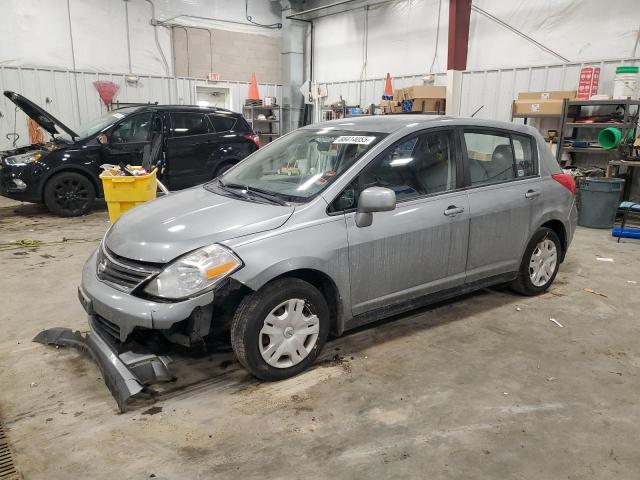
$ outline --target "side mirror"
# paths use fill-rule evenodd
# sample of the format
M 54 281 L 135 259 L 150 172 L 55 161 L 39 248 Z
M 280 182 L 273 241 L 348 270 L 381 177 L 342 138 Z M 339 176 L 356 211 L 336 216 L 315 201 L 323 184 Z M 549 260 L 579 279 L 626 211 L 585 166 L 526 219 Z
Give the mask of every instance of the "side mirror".
M 100 134 L 97 138 L 98 142 L 102 145 L 107 145 L 108 141 L 108 139 L 106 135 L 104 134 Z
M 371 225 L 373 220 L 373 213 L 376 212 L 390 211 L 396 209 L 396 196 L 394 191 L 390 189 L 381 187 L 370 187 L 361 192 L 358 202 L 357 212 L 355 218 L 355 222 L 358 227 L 366 227 Z

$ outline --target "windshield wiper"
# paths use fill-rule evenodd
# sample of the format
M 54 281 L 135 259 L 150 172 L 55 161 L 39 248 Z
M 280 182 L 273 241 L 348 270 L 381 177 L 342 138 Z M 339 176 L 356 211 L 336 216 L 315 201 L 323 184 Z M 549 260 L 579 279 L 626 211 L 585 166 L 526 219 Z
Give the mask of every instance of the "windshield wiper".
M 228 186 L 221 181 L 218 181 L 218 184 L 219 188 L 228 193 L 234 196 L 240 198 L 246 199 L 250 198 L 246 195 L 240 192 L 236 191 L 235 187 L 227 188 L 230 186 Z
M 287 204 L 284 200 L 280 199 L 277 195 L 268 191 L 263 190 L 252 187 L 251 186 L 232 183 L 225 183 L 219 180 L 220 187 L 228 191 L 227 189 L 237 189 L 253 195 L 254 197 L 258 197 L 270 201 L 279 205 L 286 206 Z

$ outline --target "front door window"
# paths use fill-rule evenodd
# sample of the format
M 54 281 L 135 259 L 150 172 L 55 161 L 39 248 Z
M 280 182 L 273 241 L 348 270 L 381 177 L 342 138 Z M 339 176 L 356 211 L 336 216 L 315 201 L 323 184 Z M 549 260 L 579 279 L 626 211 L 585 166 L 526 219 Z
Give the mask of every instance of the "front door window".
M 111 136 L 111 143 L 117 144 L 148 142 L 151 129 L 152 112 L 136 115 L 134 115 L 118 124 L 114 129 Z

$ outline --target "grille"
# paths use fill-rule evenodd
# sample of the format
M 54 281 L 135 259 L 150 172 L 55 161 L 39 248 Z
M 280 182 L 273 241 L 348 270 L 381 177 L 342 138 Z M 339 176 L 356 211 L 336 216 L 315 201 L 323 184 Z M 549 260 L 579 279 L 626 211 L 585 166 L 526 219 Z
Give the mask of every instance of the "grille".
M 96 315 L 95 320 L 99 329 L 110 336 L 118 342 L 120 341 L 120 328 L 119 326 L 100 316 Z
M 16 470 L 13 455 L 2 423 L 0 420 L 0 479 L 5 480 L 18 480 L 22 478 Z
M 161 271 L 161 269 L 151 265 L 122 258 L 110 252 L 102 245 L 98 253 L 97 274 L 98 278 L 104 282 L 109 284 L 115 288 L 124 292 L 130 292 L 144 281 Z

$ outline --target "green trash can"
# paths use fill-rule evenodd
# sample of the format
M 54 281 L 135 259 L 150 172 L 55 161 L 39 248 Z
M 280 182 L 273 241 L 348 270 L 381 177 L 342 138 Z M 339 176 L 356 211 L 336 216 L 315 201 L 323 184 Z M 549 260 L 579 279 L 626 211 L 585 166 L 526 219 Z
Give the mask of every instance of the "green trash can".
M 580 180 L 580 205 L 578 219 L 579 225 L 591 228 L 611 228 L 614 223 L 616 213 L 619 203 L 624 184 L 624 179 L 614 178 L 587 178 Z

